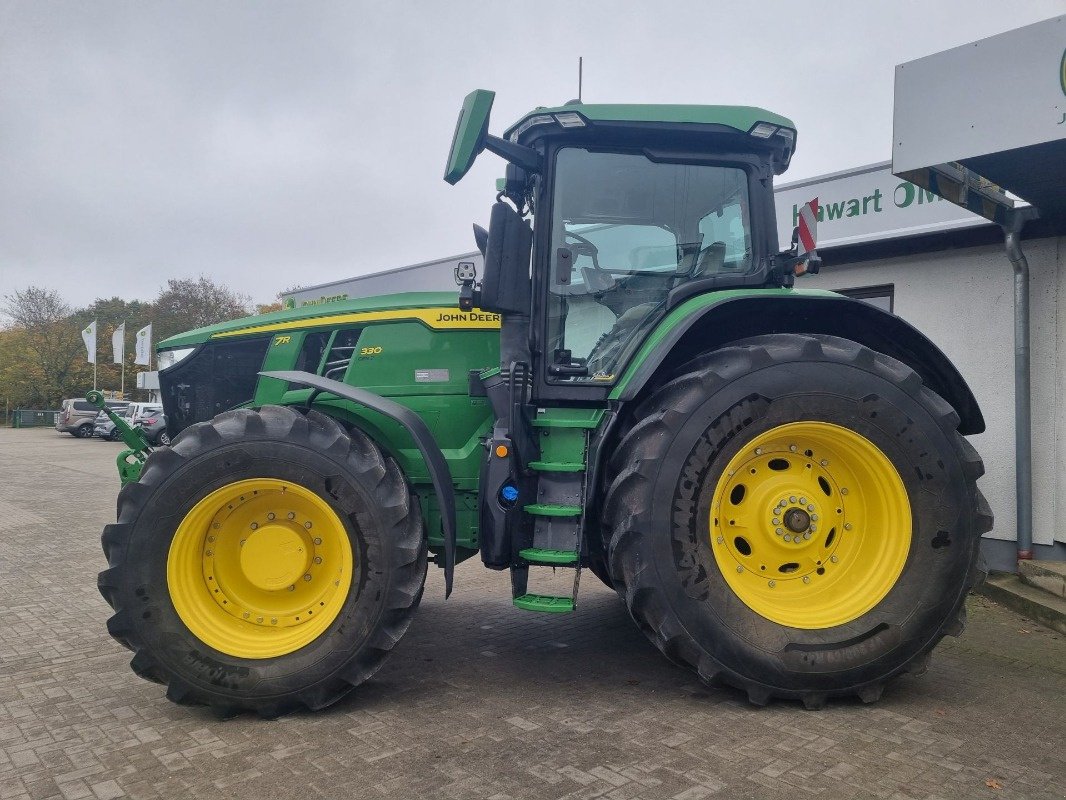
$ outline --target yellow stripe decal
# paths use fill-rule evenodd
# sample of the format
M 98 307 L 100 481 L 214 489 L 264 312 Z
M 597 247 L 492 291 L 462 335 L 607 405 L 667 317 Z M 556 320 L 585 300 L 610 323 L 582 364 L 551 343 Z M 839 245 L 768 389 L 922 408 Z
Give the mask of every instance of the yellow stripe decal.
M 438 308 L 404 309 L 342 314 L 249 326 L 234 330 L 213 334 L 211 338 L 217 338 L 328 326 L 336 326 L 372 322 L 416 320 L 434 329 L 500 329 L 500 315 L 476 309 L 468 313 L 455 308 L 439 307 Z

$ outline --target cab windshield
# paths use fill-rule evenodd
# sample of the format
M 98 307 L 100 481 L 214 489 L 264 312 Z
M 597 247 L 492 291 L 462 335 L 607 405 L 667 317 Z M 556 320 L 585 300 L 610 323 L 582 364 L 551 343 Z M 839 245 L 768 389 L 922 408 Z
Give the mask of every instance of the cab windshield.
M 641 153 L 596 152 L 580 148 L 564 148 L 557 154 L 552 215 L 551 281 L 548 308 L 549 338 L 556 343 L 556 363 L 587 367 L 582 375 L 562 376 L 566 380 L 610 382 L 628 346 L 664 310 L 668 293 L 687 282 L 722 274 L 744 275 L 753 269 L 747 173 L 739 167 L 655 162 Z

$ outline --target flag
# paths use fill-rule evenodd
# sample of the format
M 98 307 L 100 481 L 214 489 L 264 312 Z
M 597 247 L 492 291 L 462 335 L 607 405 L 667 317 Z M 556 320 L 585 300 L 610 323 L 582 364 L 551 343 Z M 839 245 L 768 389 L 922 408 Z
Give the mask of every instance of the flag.
M 125 323 L 121 323 L 115 330 L 112 335 L 113 357 L 114 363 L 119 364 L 123 363 L 124 357 L 124 343 Z
M 81 334 L 87 350 L 88 356 L 88 363 L 97 364 L 96 344 L 97 322 L 95 319 L 91 324 L 84 329 Z
M 151 348 L 152 326 L 153 325 L 149 324 L 137 332 L 135 340 L 135 364 L 142 365 L 150 365 L 151 361 Z
M 798 239 L 797 255 L 804 256 L 817 248 L 817 225 L 819 208 L 817 197 L 802 206 L 799 212 Z

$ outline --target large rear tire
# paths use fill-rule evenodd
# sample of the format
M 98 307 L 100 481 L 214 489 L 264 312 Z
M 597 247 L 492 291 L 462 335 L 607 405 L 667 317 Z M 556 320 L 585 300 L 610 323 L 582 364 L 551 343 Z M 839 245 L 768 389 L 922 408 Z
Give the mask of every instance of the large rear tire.
M 102 542 L 110 567 L 99 575 L 99 589 L 116 613 L 107 621 L 110 634 L 135 653 L 130 665 L 139 676 L 168 685 L 167 697 L 175 702 L 207 704 L 223 716 L 247 709 L 269 718 L 296 708 L 321 709 L 370 677 L 406 631 L 420 600 L 427 568 L 427 545 L 417 502 L 399 468 L 363 432 L 347 431 L 329 416 L 267 406 L 259 411 L 235 410 L 186 429 L 171 446 L 151 453 L 138 482 L 124 487 L 118 499 L 118 522 L 105 528 Z
M 908 671 L 920 672 L 943 635 L 962 633 L 965 596 L 981 575 L 977 567 L 980 535 L 991 528 L 992 516 L 974 481 L 984 472 L 979 455 L 957 432 L 958 414 L 902 363 L 850 341 L 828 336 L 765 335 L 740 342 L 691 362 L 638 408 L 609 465 L 604 527 L 612 577 L 632 616 L 660 651 L 706 680 L 741 687 L 760 706 L 773 697 L 798 699 L 817 708 L 828 698 L 853 694 L 868 702 L 877 699 L 888 681 Z

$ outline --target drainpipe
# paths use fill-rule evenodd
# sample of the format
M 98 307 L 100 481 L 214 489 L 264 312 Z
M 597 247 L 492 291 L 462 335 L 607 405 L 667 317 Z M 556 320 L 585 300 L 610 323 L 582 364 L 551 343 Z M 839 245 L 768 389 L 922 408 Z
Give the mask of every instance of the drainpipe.
M 1029 274 L 1028 262 L 1021 246 L 1021 231 L 1027 221 L 1037 216 L 1035 208 L 1024 208 L 1011 213 L 1008 224 L 1003 226 L 1006 251 L 1014 273 L 1015 400 L 1016 470 L 1017 559 L 1032 560 L 1032 477 L 1030 333 Z

